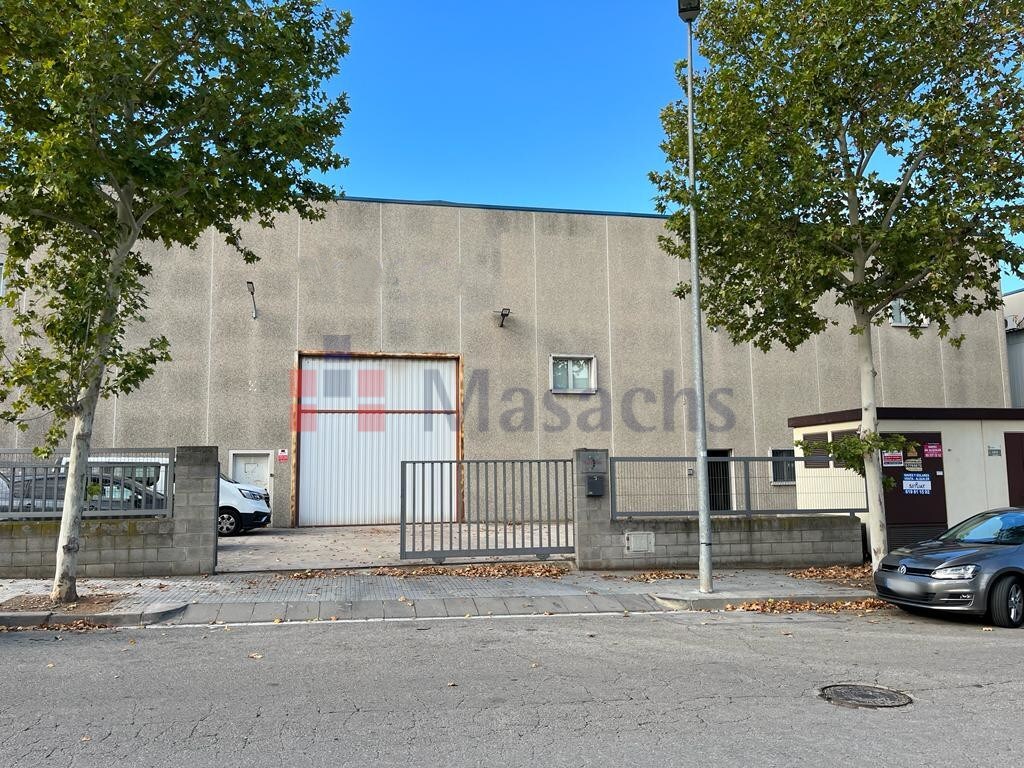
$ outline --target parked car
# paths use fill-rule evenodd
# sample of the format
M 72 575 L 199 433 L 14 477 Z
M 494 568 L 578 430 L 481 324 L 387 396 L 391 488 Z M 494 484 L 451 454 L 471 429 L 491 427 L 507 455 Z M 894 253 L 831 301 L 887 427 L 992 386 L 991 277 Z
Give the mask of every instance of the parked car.
M 266 489 L 239 483 L 221 474 L 220 481 L 220 496 L 217 526 L 218 534 L 225 536 L 236 535 L 248 530 L 268 526 L 271 517 L 269 493 Z
M 57 516 L 61 515 L 68 476 L 62 467 L 21 467 L 8 478 L 0 471 L 0 511 L 15 515 L 22 514 L 33 517 L 50 514 Z M 90 475 L 88 481 L 90 492 L 85 501 L 86 512 L 111 512 L 131 515 L 143 512 L 167 510 L 167 497 L 144 482 L 126 476 L 99 473 Z
M 1020 627 L 1024 622 L 1024 508 L 1002 508 L 980 513 L 951 528 L 935 539 L 895 549 L 884 558 L 874 576 L 876 591 L 881 599 L 906 608 L 920 608 L 990 616 L 992 623 L 1002 627 Z

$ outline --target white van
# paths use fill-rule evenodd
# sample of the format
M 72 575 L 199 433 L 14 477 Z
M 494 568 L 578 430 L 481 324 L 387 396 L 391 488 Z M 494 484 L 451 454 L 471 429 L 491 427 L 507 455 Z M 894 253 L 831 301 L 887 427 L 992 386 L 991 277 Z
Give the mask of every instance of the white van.
M 268 490 L 256 486 L 241 484 L 221 474 L 220 479 L 220 495 L 217 525 L 218 534 L 225 536 L 235 535 L 251 529 L 268 526 L 271 516 Z

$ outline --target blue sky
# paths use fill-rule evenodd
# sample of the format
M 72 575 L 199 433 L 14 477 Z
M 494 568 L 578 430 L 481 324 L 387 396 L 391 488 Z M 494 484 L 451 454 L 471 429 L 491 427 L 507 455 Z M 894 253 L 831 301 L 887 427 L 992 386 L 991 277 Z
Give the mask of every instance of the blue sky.
M 685 26 L 677 17 L 673 0 L 627 3 L 598 0 L 519 0 L 513 3 L 480 2 L 476 0 L 330 0 L 354 15 L 349 54 L 338 82 L 349 93 L 351 112 L 340 145 L 351 164 L 335 179 L 347 195 L 653 213 L 653 191 L 647 172 L 663 166 L 659 110 L 679 95 L 673 76 L 674 63 L 685 52 Z
M 685 55 L 685 26 L 678 18 L 674 0 L 643 0 L 631 3 L 608 0 L 520 0 L 502 3 L 476 0 L 328 0 L 332 5 L 352 11 L 351 51 L 334 86 L 348 91 L 351 111 L 339 146 L 351 163 L 329 180 L 350 196 L 652 213 L 654 191 L 646 173 L 664 167 L 659 110 L 682 95 L 674 79 L 674 63 Z M 1024 287 L 1024 282 L 1011 278 L 1003 281 L 1005 290 Z

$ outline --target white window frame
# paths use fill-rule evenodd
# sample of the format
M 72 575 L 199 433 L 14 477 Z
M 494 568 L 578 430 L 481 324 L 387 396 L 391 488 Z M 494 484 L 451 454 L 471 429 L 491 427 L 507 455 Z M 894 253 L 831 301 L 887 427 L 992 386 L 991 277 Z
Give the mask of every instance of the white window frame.
M 554 394 L 594 394 L 598 391 L 597 364 L 596 356 L 583 354 L 565 354 L 559 353 L 549 355 L 549 391 Z M 590 387 L 581 389 L 572 388 L 566 389 L 556 389 L 554 385 L 554 373 L 553 368 L 556 360 L 585 360 L 589 362 L 590 378 Z
M 903 308 L 906 302 L 903 298 L 898 298 L 889 303 L 889 318 L 891 326 L 904 328 L 917 327 L 924 328 L 929 326 L 929 322 L 926 318 L 918 322 L 914 322 L 909 319 L 904 312 Z
M 777 449 L 771 448 L 770 453 L 772 461 L 772 474 L 771 485 L 776 486 L 796 486 L 796 457 L 794 448 L 783 448 Z M 784 480 L 776 480 L 775 474 L 776 462 L 788 462 L 792 465 L 794 479 L 790 481 Z M 776 457 L 775 451 L 789 451 L 793 456 L 780 457 Z

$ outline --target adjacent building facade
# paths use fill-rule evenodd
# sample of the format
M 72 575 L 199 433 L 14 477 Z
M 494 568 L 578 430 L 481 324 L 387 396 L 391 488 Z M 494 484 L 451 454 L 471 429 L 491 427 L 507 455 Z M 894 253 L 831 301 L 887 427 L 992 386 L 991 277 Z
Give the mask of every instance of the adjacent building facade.
M 397 522 L 398 462 L 404 459 L 570 458 L 575 447 L 606 448 L 614 455 L 682 456 L 694 454 L 690 314 L 671 290 L 688 276 L 688 264 L 668 257 L 657 245 L 665 220 L 654 216 L 349 199 L 329 205 L 319 223 L 285 215 L 270 229 L 246 226 L 245 239 L 262 260 L 248 266 L 212 232 L 193 250 L 146 246 L 154 268 L 149 320 L 138 336 L 167 335 L 173 357 L 135 394 L 102 404 L 93 436 L 97 447 L 219 445 L 224 473 L 271 486 L 275 526 Z M 711 330 L 704 335 L 710 449 L 738 456 L 784 455 L 794 447 L 789 417 L 857 407 L 859 396 L 850 318 L 836 309 L 841 324 L 796 350 L 764 353 Z M 967 341 L 954 350 L 927 327 L 919 339 L 888 323 L 876 329 L 880 406 L 1001 407 L 1010 405 L 1003 316 L 993 312 L 956 323 Z M 28 448 L 36 435 L 0 427 L 0 445 Z

